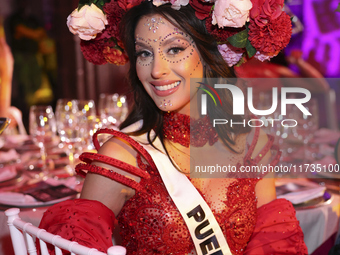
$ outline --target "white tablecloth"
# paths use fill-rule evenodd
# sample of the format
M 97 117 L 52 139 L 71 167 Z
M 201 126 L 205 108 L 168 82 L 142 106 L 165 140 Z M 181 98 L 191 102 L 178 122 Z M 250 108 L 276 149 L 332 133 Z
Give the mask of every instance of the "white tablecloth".
M 299 221 L 304 234 L 304 240 L 308 248 L 309 255 L 313 252 L 330 237 L 339 230 L 340 204 L 340 194 L 332 194 L 332 200 L 330 204 L 329 204 L 312 209 L 301 210 L 297 210 L 296 216 Z

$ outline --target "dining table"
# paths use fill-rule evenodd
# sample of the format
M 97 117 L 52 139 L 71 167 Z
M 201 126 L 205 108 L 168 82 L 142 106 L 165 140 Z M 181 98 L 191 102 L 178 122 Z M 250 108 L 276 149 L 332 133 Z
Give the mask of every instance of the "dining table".
M 38 226 L 45 211 L 52 205 L 66 199 L 73 199 L 78 197 L 82 187 L 83 179 L 75 175 L 70 164 L 66 149 L 58 143 L 51 144 L 47 149 L 48 153 L 47 159 L 49 170 L 49 176 L 42 176 L 39 164 L 39 148 L 33 144 L 29 136 L 15 135 L 17 136 L 7 136 L 0 149 L 0 255 L 14 255 L 4 210 L 15 207 L 20 208 L 20 217 L 25 221 L 31 222 L 34 226 Z M 299 173 L 277 173 L 275 178 L 278 197 L 286 198 L 292 202 L 296 211 L 296 215 L 302 229 L 309 254 L 328 254 L 324 252 L 330 249 L 339 231 L 340 223 L 340 173 L 335 171 L 322 173 L 314 171 L 308 171 L 303 170 Z M 331 130 L 321 130 L 315 141 L 318 146 L 318 150 L 313 160 L 307 163 L 311 164 L 337 165 L 334 156 L 334 147 L 340 136 L 340 132 Z M 301 156 L 298 149 L 291 153 L 286 153 L 279 163 L 283 165 L 295 164 L 297 169 L 303 169 L 306 153 Z M 36 194 L 56 189 L 61 186 L 69 191 L 61 196 L 54 196 L 43 199 Z M 300 144 L 293 143 L 296 148 L 307 149 Z M 114 244 L 117 239 L 113 238 Z
M 14 254 L 7 224 L 7 218 L 4 213 L 8 208 L 20 208 L 20 217 L 24 220 L 38 226 L 45 211 L 52 205 L 65 200 L 79 197 L 83 182 L 83 178 L 76 176 L 74 170 L 74 166 L 78 160 L 70 160 L 67 148 L 57 139 L 53 140 L 46 144 L 47 157 L 44 165 L 42 160 L 40 148 L 34 143 L 29 135 L 8 135 L 6 136 L 1 136 L 2 143 L 0 150 L 0 255 L 9 255 Z M 82 146 L 71 155 L 76 158 L 84 150 Z

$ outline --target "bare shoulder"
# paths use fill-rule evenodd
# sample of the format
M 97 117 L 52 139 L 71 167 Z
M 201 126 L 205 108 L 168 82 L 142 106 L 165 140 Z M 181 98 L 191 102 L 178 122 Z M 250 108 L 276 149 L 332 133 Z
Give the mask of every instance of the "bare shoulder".
M 98 174 L 88 173 L 85 180 L 81 195 L 81 198 L 83 198 L 100 201 L 113 211 L 117 215 L 127 199 L 134 195 L 134 190 L 131 188 L 120 183 Z M 98 154 L 100 154 L 111 157 L 131 165 L 136 166 L 137 164 L 136 160 L 137 152 L 124 140 L 114 137 L 109 140 L 99 149 Z M 111 170 L 126 177 L 133 179 L 139 183 L 140 178 L 123 170 L 101 162 L 93 162 L 93 164 L 106 169 Z
M 276 198 L 275 183 L 275 179 L 273 174 L 267 174 L 265 177 L 258 182 L 255 188 L 255 192 L 257 197 L 257 207 L 259 207 L 270 202 Z M 254 157 L 260 153 L 262 149 L 266 146 L 269 140 L 267 135 L 261 128 L 258 140 L 253 153 L 252 156 Z M 268 151 L 264 156 L 263 154 L 262 160 L 258 163 L 264 165 L 265 165 L 270 163 L 271 153 L 269 149 Z

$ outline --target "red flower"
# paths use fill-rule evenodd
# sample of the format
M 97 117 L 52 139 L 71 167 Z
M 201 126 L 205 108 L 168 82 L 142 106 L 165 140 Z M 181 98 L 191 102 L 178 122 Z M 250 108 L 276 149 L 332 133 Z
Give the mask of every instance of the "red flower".
M 212 3 L 206 2 L 203 0 L 190 0 L 189 4 L 196 10 L 195 14 L 198 19 L 202 20 L 210 16 L 211 16 L 210 13 L 212 8 L 214 4 Z
M 107 62 L 112 64 L 119 65 L 123 65 L 127 63 L 128 62 L 128 58 L 126 54 L 123 52 L 117 47 L 111 48 L 108 46 L 106 46 L 103 51 L 103 53 Z
M 284 4 L 284 0 L 251 0 L 251 1 L 253 5 L 252 9 L 250 11 L 250 18 L 253 19 L 258 26 L 262 27 L 264 26 L 272 20 L 276 19 L 281 15 L 283 6 Z
M 107 63 L 107 62 L 103 53 L 103 50 L 105 46 L 104 40 L 91 40 L 89 41 L 81 40 L 80 46 L 81 44 L 81 50 L 86 60 L 96 65 L 102 65 Z
M 257 26 L 257 24 L 254 20 L 250 20 L 248 38 L 254 48 L 264 54 L 271 56 L 277 55 L 279 51 L 286 47 L 289 42 L 291 36 L 292 30 L 291 21 L 289 16 L 283 11 L 280 16 L 276 19 L 270 22 L 266 25 L 262 27 Z
M 131 8 L 140 4 L 142 4 L 140 3 L 144 0 L 128 0 L 127 3 L 128 3 L 126 9 L 127 7 L 127 10 Z M 120 0 L 123 1 L 125 0 Z
M 211 15 L 206 19 L 205 23 L 207 31 L 214 37 L 217 42 L 226 42 L 228 37 L 229 37 L 245 29 L 243 28 L 234 28 L 232 27 L 218 28 L 218 25 L 213 25 L 212 22 L 212 17 Z
M 114 0 L 104 5 L 103 9 L 107 16 L 108 24 L 102 34 L 103 34 L 102 37 L 108 38 L 113 37 L 117 39 L 118 40 L 120 39 L 119 24 L 123 16 L 126 11 L 126 5 L 124 1 L 114 1 Z

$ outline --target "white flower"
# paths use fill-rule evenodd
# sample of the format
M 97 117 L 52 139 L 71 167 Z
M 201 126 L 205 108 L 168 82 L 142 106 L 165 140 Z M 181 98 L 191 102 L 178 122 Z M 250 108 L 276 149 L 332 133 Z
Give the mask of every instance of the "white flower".
M 67 21 L 67 25 L 70 31 L 74 34 L 78 34 L 81 39 L 86 40 L 90 40 L 95 38 L 97 34 L 101 32 L 105 27 L 108 23 L 106 16 L 96 5 L 92 4 L 90 5 L 84 5 L 80 10 L 76 9 L 68 16 Z
M 212 24 L 218 24 L 219 28 L 228 27 L 241 27 L 245 25 L 245 22 L 249 21 L 249 11 L 252 7 L 252 4 L 250 0 L 216 0 L 214 7 L 214 10 L 212 16 Z
M 162 1 L 164 0 L 154 0 L 152 1 L 153 5 L 157 7 L 167 3 L 169 3 L 169 1 L 168 0 Z

